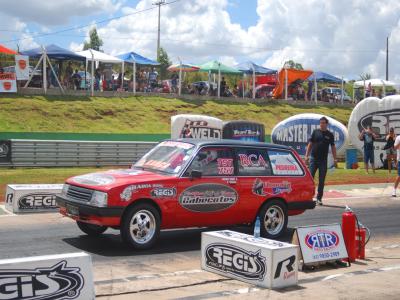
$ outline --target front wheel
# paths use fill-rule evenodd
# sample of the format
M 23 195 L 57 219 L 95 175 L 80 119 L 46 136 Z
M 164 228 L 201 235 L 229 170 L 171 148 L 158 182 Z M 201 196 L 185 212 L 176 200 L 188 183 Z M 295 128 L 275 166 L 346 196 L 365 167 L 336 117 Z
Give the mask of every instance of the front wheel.
M 86 222 L 77 221 L 77 225 L 80 229 L 82 231 L 88 235 L 91 236 L 98 236 L 105 232 L 107 230 L 107 226 L 101 226 L 93 224 L 85 223 Z
M 288 217 L 286 205 L 282 201 L 276 200 L 270 200 L 265 203 L 261 209 L 258 215 L 260 219 L 261 235 L 266 238 L 274 239 L 282 235 L 286 230 L 288 221 Z
M 132 207 L 128 210 L 123 219 L 120 230 L 123 241 L 130 246 L 137 249 L 148 249 L 152 247 L 158 239 L 160 232 L 160 217 L 159 213 L 156 208 L 149 204 L 143 203 L 145 204 L 139 204 Z

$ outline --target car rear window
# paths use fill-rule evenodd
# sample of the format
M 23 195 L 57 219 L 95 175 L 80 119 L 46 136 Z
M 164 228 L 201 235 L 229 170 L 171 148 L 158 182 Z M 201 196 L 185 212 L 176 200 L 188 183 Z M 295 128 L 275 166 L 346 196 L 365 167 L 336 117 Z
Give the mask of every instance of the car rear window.
M 304 171 L 294 156 L 290 151 L 274 150 L 268 150 L 268 154 L 271 164 L 273 174 L 279 176 L 300 176 L 304 175 Z

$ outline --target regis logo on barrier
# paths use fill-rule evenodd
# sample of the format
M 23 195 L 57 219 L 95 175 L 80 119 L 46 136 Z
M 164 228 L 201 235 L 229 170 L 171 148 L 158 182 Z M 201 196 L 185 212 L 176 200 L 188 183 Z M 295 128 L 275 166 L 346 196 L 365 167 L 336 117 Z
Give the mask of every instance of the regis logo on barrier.
M 40 268 L 20 270 L 16 269 L 4 270 L 0 270 L 0 299 L 15 300 L 27 300 L 74 299 L 78 298 L 84 285 L 84 280 L 79 267 L 67 267 L 67 261 L 62 261 L 49 268 L 44 267 Z
M 56 195 L 51 193 L 31 193 L 33 194 L 28 194 L 21 197 L 18 201 L 19 207 L 21 210 L 42 209 L 57 208 L 56 199 Z
M 325 251 L 330 250 L 337 247 L 339 243 L 339 237 L 337 233 L 333 231 L 325 230 L 317 230 L 315 231 L 310 233 L 306 235 L 305 240 L 307 247 L 314 250 L 315 251 Z
M 263 280 L 266 273 L 266 263 L 265 265 L 266 258 L 260 254 L 260 251 L 255 252 L 247 251 L 238 247 L 226 244 L 219 243 L 209 244 L 205 251 L 206 265 L 209 267 L 218 271 L 231 274 L 244 279 L 257 280 Z

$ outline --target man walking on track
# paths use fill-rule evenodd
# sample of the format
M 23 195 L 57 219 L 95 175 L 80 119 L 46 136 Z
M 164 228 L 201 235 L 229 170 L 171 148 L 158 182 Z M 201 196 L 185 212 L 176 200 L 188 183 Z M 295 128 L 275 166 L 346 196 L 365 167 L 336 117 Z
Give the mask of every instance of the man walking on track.
M 396 190 L 400 182 L 400 135 L 398 135 L 395 140 L 394 146 L 394 150 L 395 148 L 397 152 L 397 171 L 398 175 L 396 179 L 392 195 L 394 197 L 396 197 Z
M 317 198 L 317 203 L 322 206 L 322 200 L 325 181 L 327 170 L 328 154 L 329 150 L 329 146 L 331 146 L 333 156 L 334 160 L 335 166 L 337 165 L 336 153 L 336 149 L 334 141 L 334 135 L 327 129 L 329 120 L 325 117 L 320 118 L 320 128 L 313 131 L 308 143 L 306 151 L 305 160 L 306 164 L 310 163 L 309 164 L 309 168 L 311 173 L 314 179 L 317 168 L 319 171 L 319 178 Z

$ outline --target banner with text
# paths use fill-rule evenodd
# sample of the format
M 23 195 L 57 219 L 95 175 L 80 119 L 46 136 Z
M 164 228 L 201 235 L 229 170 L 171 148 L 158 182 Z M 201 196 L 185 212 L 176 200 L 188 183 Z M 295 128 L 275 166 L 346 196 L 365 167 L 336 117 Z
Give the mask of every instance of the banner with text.
M 17 92 L 17 88 L 16 79 L 15 73 L 4 73 L 0 74 L 0 93 L 15 93 Z

